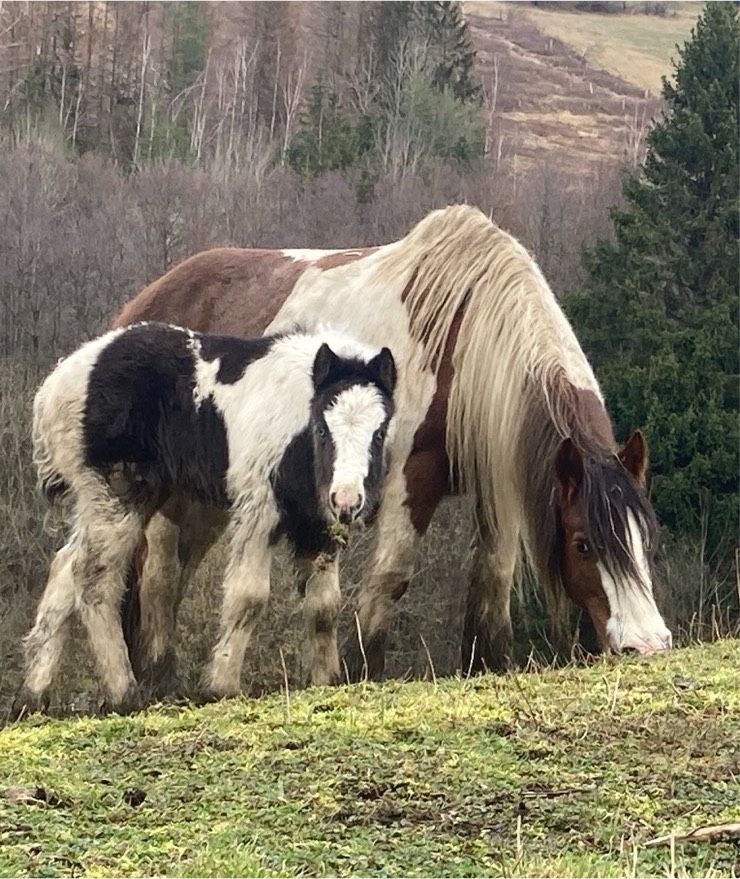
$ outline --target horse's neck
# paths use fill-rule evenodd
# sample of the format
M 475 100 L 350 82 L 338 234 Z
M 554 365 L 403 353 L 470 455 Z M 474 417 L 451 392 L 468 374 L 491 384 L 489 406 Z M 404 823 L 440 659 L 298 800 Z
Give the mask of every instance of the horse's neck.
M 603 402 L 591 389 L 573 388 L 572 434 L 574 439 L 579 442 L 584 451 L 591 448 L 605 452 L 613 452 L 616 446 L 611 422 Z

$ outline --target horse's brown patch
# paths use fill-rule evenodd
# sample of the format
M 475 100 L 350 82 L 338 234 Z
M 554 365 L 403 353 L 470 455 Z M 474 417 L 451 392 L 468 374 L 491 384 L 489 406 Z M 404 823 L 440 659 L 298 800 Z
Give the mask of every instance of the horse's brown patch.
M 113 323 L 114 328 L 142 321 L 172 322 L 174 315 L 178 324 L 203 332 L 250 336 L 259 336 L 275 316 L 308 265 L 305 261 L 297 261 L 277 251 L 233 248 L 215 248 L 188 258 L 171 269 L 163 276 L 146 287 L 124 307 Z
M 453 322 L 437 373 L 437 386 L 424 420 L 419 426 L 414 436 L 411 453 L 404 467 L 407 491 L 407 496 L 404 502 L 409 509 L 412 525 L 421 536 L 426 530 L 438 503 L 450 489 L 450 464 L 445 445 L 447 409 L 451 385 L 454 374 L 452 359 L 463 315 L 459 312 Z
M 372 247 L 358 248 L 327 254 L 316 261 L 313 265 L 322 270 L 327 270 L 345 265 L 361 259 L 378 250 L 378 246 Z

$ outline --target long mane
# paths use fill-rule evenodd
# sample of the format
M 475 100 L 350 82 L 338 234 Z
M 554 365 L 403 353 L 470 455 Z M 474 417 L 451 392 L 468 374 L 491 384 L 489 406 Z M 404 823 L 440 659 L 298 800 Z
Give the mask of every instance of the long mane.
M 412 336 L 420 346 L 422 366 L 437 371 L 456 317 L 461 319 L 452 357 L 454 376 L 449 396 L 446 429 L 447 450 L 460 486 L 477 494 L 480 525 L 498 536 L 498 551 L 504 563 L 518 568 L 522 548 L 555 611 L 561 591 L 556 560 L 558 535 L 553 510 L 554 475 L 553 457 L 561 438 L 572 436 L 587 457 L 589 489 L 601 493 L 605 486 L 595 470 L 606 463 L 621 483 L 614 439 L 597 380 L 569 324 L 536 263 L 522 246 L 475 208 L 459 204 L 427 215 L 386 257 L 379 272 L 405 280 L 405 301 Z M 616 543 L 627 541 L 626 525 L 617 521 Z M 584 391 L 593 403 L 587 413 L 577 403 Z M 597 528 L 603 515 L 598 500 L 591 503 Z M 637 513 L 640 523 L 644 512 L 640 503 Z

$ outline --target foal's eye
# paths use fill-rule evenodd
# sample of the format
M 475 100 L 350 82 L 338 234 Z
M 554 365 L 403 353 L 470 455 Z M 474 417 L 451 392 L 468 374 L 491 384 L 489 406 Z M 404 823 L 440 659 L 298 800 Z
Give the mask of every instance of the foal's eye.
M 385 431 L 381 428 L 374 433 L 373 440 L 376 445 L 381 445 L 385 437 Z
M 584 540 L 578 540 L 575 545 L 577 553 L 582 556 L 586 556 L 590 554 L 591 548 L 588 542 Z
M 326 428 L 322 426 L 318 426 L 316 429 L 317 436 L 322 439 L 326 437 Z

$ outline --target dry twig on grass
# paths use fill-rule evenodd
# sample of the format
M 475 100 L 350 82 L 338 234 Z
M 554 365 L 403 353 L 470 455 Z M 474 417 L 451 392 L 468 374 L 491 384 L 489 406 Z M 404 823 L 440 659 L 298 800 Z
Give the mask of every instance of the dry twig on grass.
M 701 827 L 682 833 L 675 833 L 653 839 L 646 843 L 646 847 L 655 847 L 667 845 L 671 845 L 672 841 L 677 843 L 698 842 L 704 842 L 713 843 L 740 840 L 740 822 L 733 822 Z

